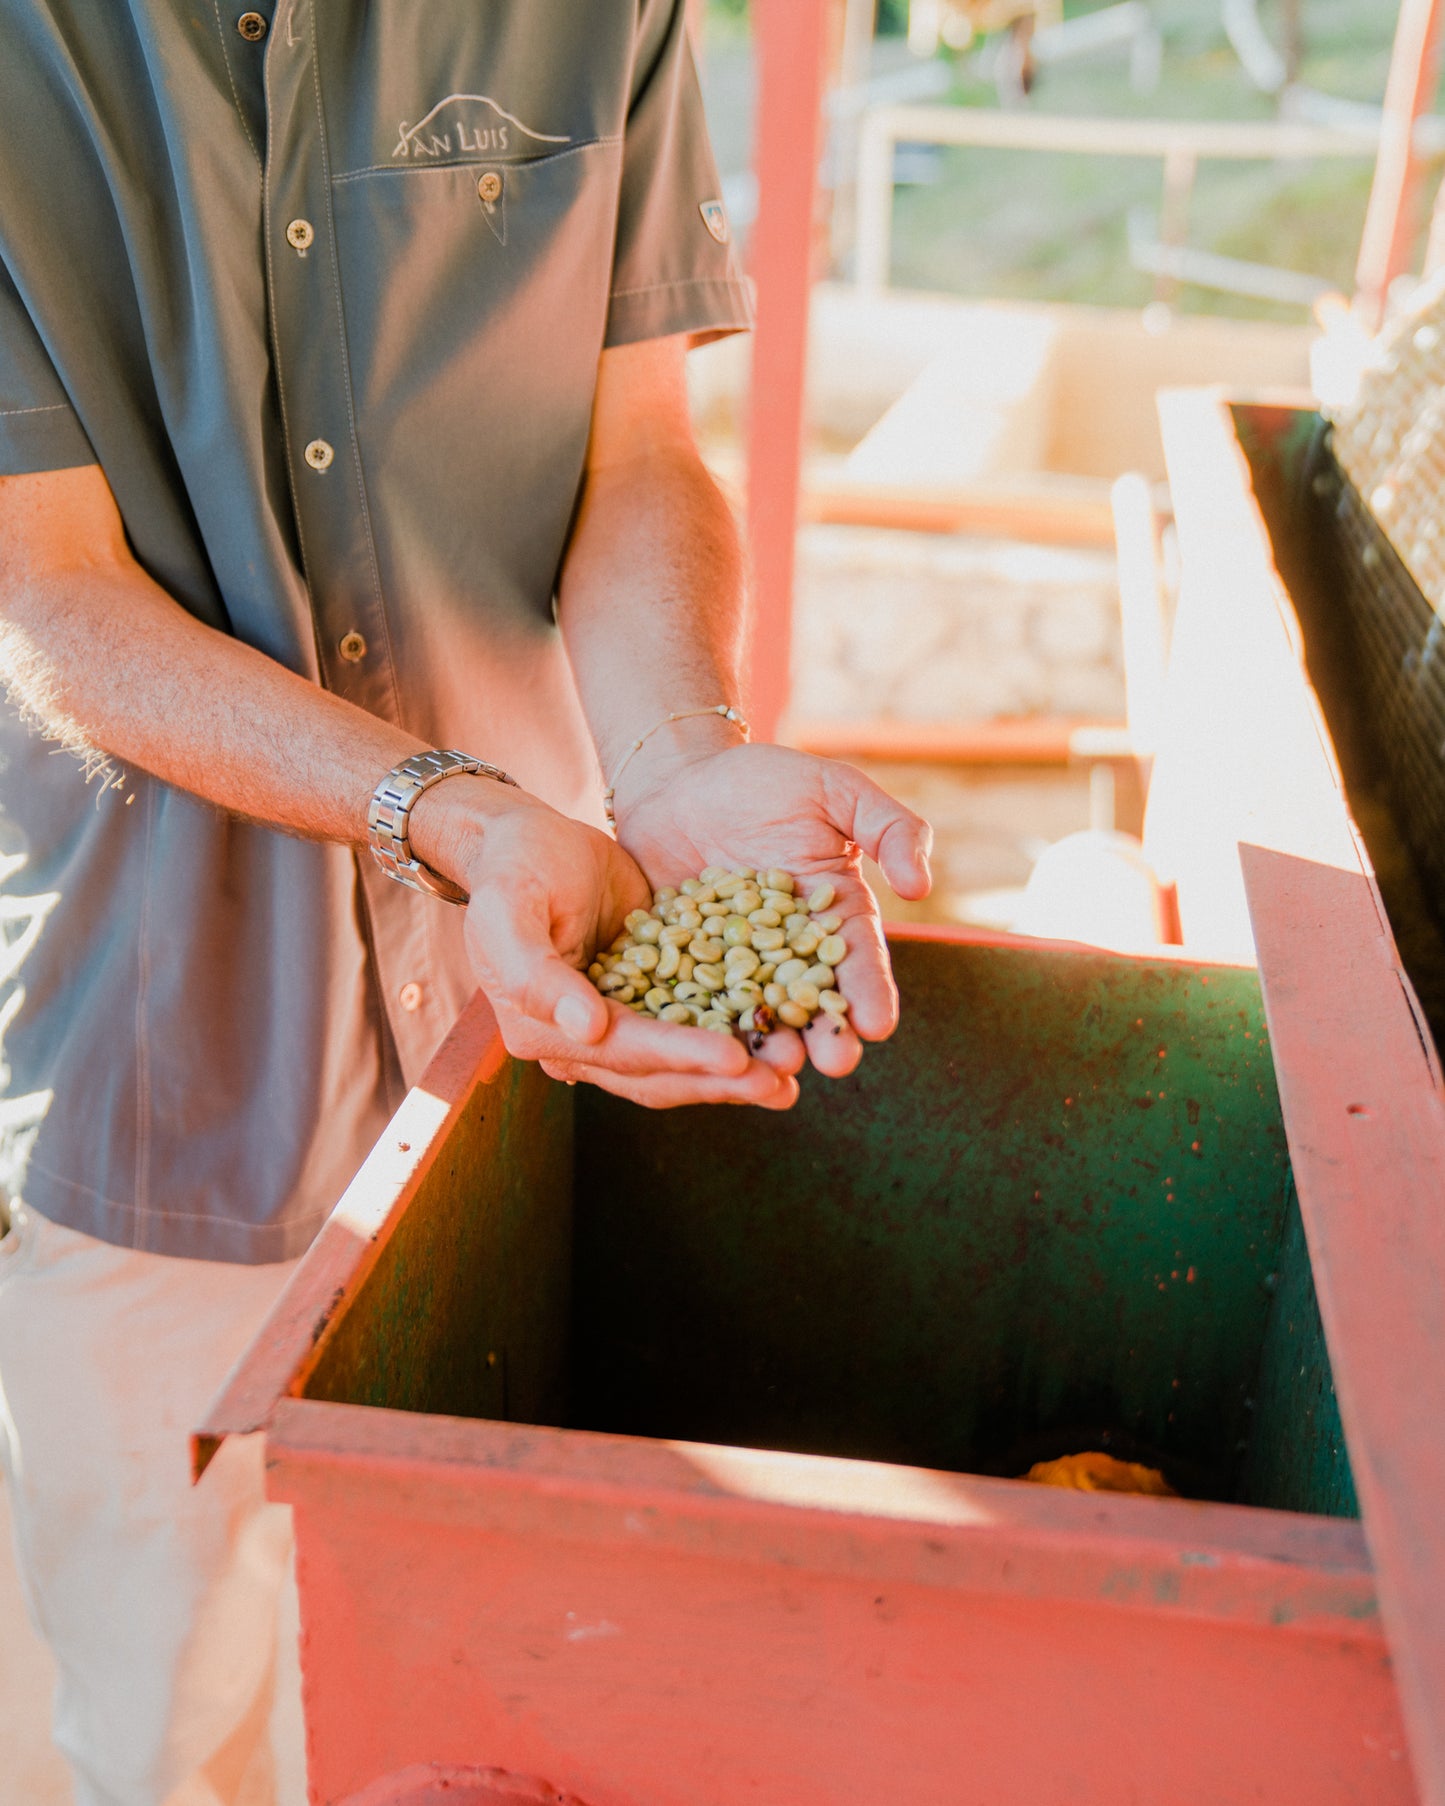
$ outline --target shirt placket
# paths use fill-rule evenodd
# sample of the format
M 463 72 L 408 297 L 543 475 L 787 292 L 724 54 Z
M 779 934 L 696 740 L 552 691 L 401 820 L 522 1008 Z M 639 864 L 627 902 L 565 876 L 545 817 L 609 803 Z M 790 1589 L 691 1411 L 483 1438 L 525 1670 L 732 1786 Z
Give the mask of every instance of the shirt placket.
M 335 233 L 314 0 L 279 0 L 266 49 L 267 135 L 263 213 L 272 346 L 293 501 L 315 628 L 320 680 L 324 686 L 385 720 L 404 723 L 391 635 L 379 581 L 353 403 Z M 412 1081 L 447 1027 L 444 999 L 435 983 L 426 912 L 441 906 L 390 881 L 364 856 L 360 870 L 379 984 L 404 1072 Z

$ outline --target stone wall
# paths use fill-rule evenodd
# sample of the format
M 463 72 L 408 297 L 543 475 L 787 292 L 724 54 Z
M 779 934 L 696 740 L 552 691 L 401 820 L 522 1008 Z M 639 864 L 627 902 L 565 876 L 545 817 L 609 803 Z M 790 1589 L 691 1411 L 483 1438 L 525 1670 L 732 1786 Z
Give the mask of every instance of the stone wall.
M 1109 551 L 1020 545 L 967 537 L 836 526 L 812 526 L 800 535 L 794 623 L 794 715 L 803 719 L 852 720 L 874 715 L 904 720 L 956 721 L 1052 714 L 1123 720 L 1124 694 L 1114 559 Z

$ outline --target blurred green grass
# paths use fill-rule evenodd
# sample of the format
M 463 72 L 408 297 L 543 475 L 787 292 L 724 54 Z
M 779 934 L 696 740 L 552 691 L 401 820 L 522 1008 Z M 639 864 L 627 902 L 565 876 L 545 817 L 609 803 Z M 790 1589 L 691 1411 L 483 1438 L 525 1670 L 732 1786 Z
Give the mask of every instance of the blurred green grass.
M 1158 212 L 1163 176 L 1158 161 L 953 148 L 932 153 L 921 162 L 930 180 L 900 185 L 896 192 L 893 282 L 899 286 L 967 295 L 1140 307 L 1154 298 L 1154 280 L 1129 265 L 1126 217 L 1131 206 Z M 1349 292 L 1373 173 L 1370 158 L 1297 164 L 1203 163 L 1188 218 L 1190 245 L 1319 277 Z M 1218 0 L 1151 0 L 1164 45 L 1161 79 L 1153 93 L 1139 94 L 1130 86 L 1126 53 L 1116 51 L 1042 69 L 1031 105 L 1040 112 L 1106 117 L 1269 119 L 1276 103 L 1253 88 L 1224 34 Z M 1304 47 L 1300 81 L 1337 98 L 1378 104 L 1384 93 L 1397 12 L 1390 0 L 1301 0 Z M 1173 303 L 1184 311 L 1301 320 L 1304 310 L 1185 285 Z M 952 60 L 954 102 L 994 108 L 999 100 L 972 53 Z M 724 39 L 746 29 L 745 0 L 712 0 L 714 18 Z M 1279 0 L 1262 0 L 1263 24 L 1279 42 Z M 1070 17 L 1097 8 L 1077 0 L 1065 8 Z

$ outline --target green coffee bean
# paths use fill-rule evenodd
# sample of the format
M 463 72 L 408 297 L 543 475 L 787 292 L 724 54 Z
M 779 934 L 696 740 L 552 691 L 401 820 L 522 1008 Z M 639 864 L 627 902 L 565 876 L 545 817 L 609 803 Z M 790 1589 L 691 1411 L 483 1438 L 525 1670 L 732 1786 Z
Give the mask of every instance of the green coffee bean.
M 847 953 L 840 914 L 827 913 L 837 894 L 831 882 L 815 882 L 804 905 L 794 876 L 778 867 L 761 872 L 710 865 L 696 878 L 656 891 L 650 909 L 629 911 L 623 933 L 588 963 L 587 975 L 602 994 L 633 1010 L 673 1024 L 689 1024 L 746 1035 L 755 1052 L 778 1023 L 804 1030 L 820 1010 L 837 1024 L 848 1012 L 848 1002 L 837 988 L 834 970 Z

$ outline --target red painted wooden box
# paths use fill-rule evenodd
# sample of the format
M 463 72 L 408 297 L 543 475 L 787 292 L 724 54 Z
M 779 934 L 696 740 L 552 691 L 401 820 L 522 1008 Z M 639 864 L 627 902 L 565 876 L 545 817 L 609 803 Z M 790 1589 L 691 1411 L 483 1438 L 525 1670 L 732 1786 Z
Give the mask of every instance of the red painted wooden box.
M 824 1806 L 1133 1801 L 1160 1806 L 1439 1800 L 1440 1404 L 1441 1096 L 1373 882 L 1352 833 L 1234 448 L 1230 603 L 1268 653 L 1266 716 L 1292 799 L 1277 832 L 1250 772 L 1210 752 L 1209 724 L 1231 701 L 1174 710 L 1181 734 L 1160 756 L 1155 842 L 1174 845 L 1184 926 L 1213 875 L 1178 838 L 1202 759 L 1234 800 L 1197 817 L 1238 871 L 1242 839 L 1263 970 L 945 933 L 895 937 L 905 1028 L 844 1084 L 813 1083 L 789 1119 L 696 1111 L 650 1116 L 512 1064 L 482 1003 L 469 1010 L 343 1200 L 197 1440 L 263 1432 L 273 1493 L 296 1507 L 312 1798 L 462 1797 L 470 1768 L 476 1797 L 552 1798 L 540 1780 L 590 1806 Z M 1055 1492 L 1014 1479 L 1034 1458 L 1100 1442 L 1165 1466 L 1187 1501 Z M 1182 612 L 1175 679 L 1208 690 L 1213 640 L 1204 578 Z

